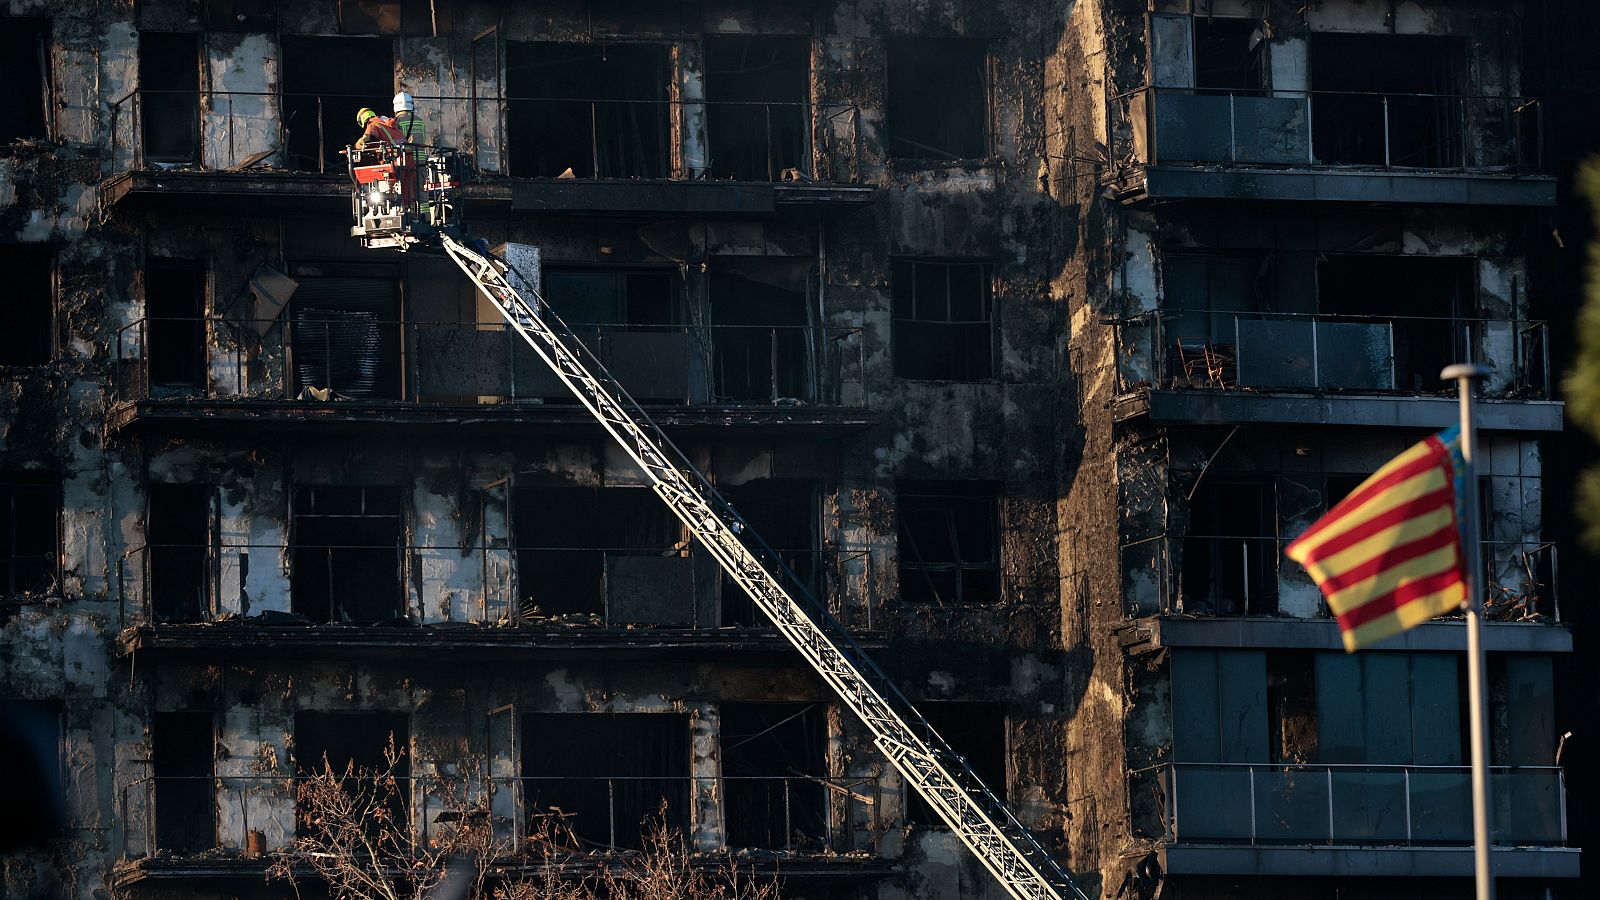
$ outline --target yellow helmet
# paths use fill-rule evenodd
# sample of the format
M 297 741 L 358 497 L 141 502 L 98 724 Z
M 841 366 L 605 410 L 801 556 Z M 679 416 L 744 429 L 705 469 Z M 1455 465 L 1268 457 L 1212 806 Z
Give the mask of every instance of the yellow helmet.
M 369 121 L 377 115 L 371 108 L 361 108 L 357 114 L 358 127 L 365 128 Z

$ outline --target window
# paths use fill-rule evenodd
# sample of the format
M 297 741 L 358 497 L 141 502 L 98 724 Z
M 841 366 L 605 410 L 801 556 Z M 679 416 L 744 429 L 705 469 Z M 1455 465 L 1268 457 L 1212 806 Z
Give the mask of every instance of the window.
M 0 16 L 0 84 L 6 87 L 0 99 L 0 144 L 29 139 L 45 139 L 49 137 L 48 118 L 48 44 L 50 32 L 49 20 L 40 18 Z
M 1000 597 L 998 553 L 999 515 L 995 485 L 979 482 L 899 481 L 896 500 L 899 523 L 899 577 L 902 601 L 917 603 L 992 603 Z
M 917 703 L 917 709 L 934 729 L 954 751 L 963 757 L 982 781 L 1003 803 L 1007 798 L 1007 723 L 1006 710 L 1003 704 L 987 702 L 943 701 L 925 701 Z M 945 827 L 945 823 L 914 788 L 907 784 L 906 816 L 909 823 L 931 827 Z
M 796 703 L 736 702 L 720 704 L 720 731 L 725 825 L 728 847 L 818 852 L 830 831 L 827 794 L 820 780 L 827 778 L 827 707 L 821 703 Z
M 1475 306 L 1477 260 L 1469 258 L 1327 254 L 1317 263 L 1317 300 L 1319 313 L 1350 317 L 1342 327 L 1376 330 L 1381 351 L 1392 349 L 1390 365 L 1380 372 L 1379 383 L 1404 392 L 1442 392 L 1448 388 L 1438 375 L 1445 366 L 1473 355 L 1467 343 L 1468 322 L 1464 320 Z M 1341 358 L 1359 355 L 1336 344 L 1318 354 L 1332 368 Z M 1323 333 L 1322 341 L 1338 340 L 1338 333 Z M 1352 373 L 1341 380 L 1347 383 L 1361 381 Z
M 553 177 L 606 178 L 665 178 L 669 172 L 669 53 L 666 44 L 580 44 L 509 41 L 506 47 L 506 77 L 510 174 L 522 177 Z
M 54 477 L 25 472 L 0 473 L 0 595 L 9 596 L 45 594 L 55 589 L 57 582 L 59 483 Z
M 705 37 L 706 94 L 710 102 L 706 111 L 711 177 L 771 182 L 783 179 L 785 171 L 793 168 L 806 175 L 810 170 L 807 134 L 807 109 L 811 42 L 806 37 L 757 37 L 711 36 Z
M 811 336 L 807 299 L 810 262 L 803 259 L 758 259 L 721 258 L 713 264 L 710 277 L 714 395 L 718 402 L 769 404 L 789 404 L 816 400 L 817 386 L 813 377 L 815 349 Z
M 897 258 L 891 266 L 893 313 L 893 355 L 896 375 L 903 378 L 960 381 L 978 381 L 992 377 L 993 341 L 990 267 L 987 263 L 930 261 Z
M 0 699 L 0 770 L 7 774 L 6 816 L 0 817 L 0 852 L 12 853 L 23 847 L 44 847 L 62 830 L 66 817 L 66 801 L 61 752 L 61 703 L 54 701 Z
M 318 486 L 296 488 L 292 497 L 294 548 L 291 588 L 293 610 L 317 623 L 381 623 L 405 617 L 400 578 L 404 539 L 400 488 L 389 487 Z
M 176 711 L 155 713 L 152 725 L 152 771 L 155 781 L 156 849 L 180 853 L 200 852 L 215 846 L 215 789 L 212 778 L 215 748 L 213 714 L 209 712 Z
M 47 364 L 53 356 L 53 252 L 43 245 L 11 244 L 0 246 L 0 266 L 6 274 L 6 327 L 0 329 L 0 366 L 16 366 L 31 367 Z
M 689 821 L 690 730 L 688 716 L 679 714 L 534 713 L 523 717 L 521 772 L 526 812 L 532 820 L 558 810 L 577 838 L 586 845 L 640 850 L 645 819 L 657 820 L 664 801 L 667 827 L 685 829 Z M 537 834 L 538 825 L 530 822 L 528 830 Z
M 149 484 L 146 536 L 149 570 L 149 604 L 157 622 L 200 622 L 209 611 L 207 587 L 209 583 L 210 491 L 205 484 Z
M 684 403 L 690 398 L 690 361 L 699 351 L 684 324 L 681 281 L 676 269 L 550 269 L 544 272 L 544 297 L 635 399 L 642 401 Z M 562 402 L 575 402 L 570 392 L 554 376 L 530 375 L 527 393 Z M 540 364 L 530 358 L 528 367 L 519 366 L 518 394 L 523 394 L 522 372 L 539 372 Z
M 817 493 L 815 482 L 801 479 L 767 478 L 719 488 L 722 494 L 761 537 L 794 572 L 803 587 L 815 595 L 819 592 L 823 561 L 819 552 Z M 770 622 L 749 597 L 732 579 L 723 574 L 720 624 L 724 626 L 769 626 Z
M 393 821 L 406 822 L 411 754 L 408 714 L 396 711 L 329 712 L 317 711 L 297 711 L 294 717 L 293 765 L 296 776 L 318 775 L 330 770 L 337 775 L 371 776 L 378 773 L 390 773 L 396 778 L 396 786 L 368 794 L 372 808 L 386 807 Z M 367 819 L 374 835 L 385 833 L 383 824 L 374 816 Z M 358 796 L 356 782 L 346 777 L 343 789 Z M 387 757 L 391 749 L 399 755 L 394 766 L 390 768 Z M 297 824 L 304 829 L 307 817 L 298 809 Z
M 1195 86 L 1202 91 L 1222 93 L 1252 90 L 1261 86 L 1264 42 L 1257 33 L 1261 23 L 1254 19 L 1240 19 L 1206 16 L 1192 18 L 1194 33 Z
M 147 355 L 151 385 L 190 391 L 201 391 L 206 387 L 205 356 L 205 267 L 198 261 L 164 259 L 150 262 L 144 269 Z
M 1269 615 L 1276 612 L 1278 588 L 1277 575 L 1278 554 L 1275 486 L 1270 482 L 1232 481 L 1213 475 L 1202 478 L 1189 500 L 1189 527 L 1183 541 L 1183 556 L 1180 584 L 1184 612 L 1226 615 Z
M 1456 38 L 1426 35 L 1367 35 L 1312 32 L 1308 49 L 1312 88 L 1316 92 L 1312 126 L 1315 155 L 1323 164 L 1422 167 L 1462 166 L 1463 162 L 1462 108 L 1455 97 L 1462 93 L 1464 42 Z
M 146 160 L 160 163 L 191 164 L 199 161 L 199 94 L 201 59 L 198 35 L 193 33 L 140 32 L 139 37 L 139 116 L 142 129 L 143 151 Z
M 377 38 L 284 35 L 280 37 L 282 52 L 282 95 L 287 167 L 303 171 L 344 172 L 345 164 L 338 152 L 359 137 L 354 114 L 365 106 L 386 114 L 392 112 L 395 78 L 392 40 Z M 417 115 L 425 121 L 429 113 L 419 105 Z
M 888 43 L 888 75 L 887 126 L 890 158 L 901 160 L 957 160 L 982 158 L 989 154 L 988 71 L 987 47 L 983 41 L 963 38 L 889 38 Z
M 341 274 L 330 274 L 331 267 L 317 267 L 326 275 L 295 274 L 300 283 L 292 298 L 291 345 L 295 391 L 305 399 L 401 399 L 401 332 L 400 291 L 398 279 L 375 274 L 357 275 L 368 267 L 352 266 Z

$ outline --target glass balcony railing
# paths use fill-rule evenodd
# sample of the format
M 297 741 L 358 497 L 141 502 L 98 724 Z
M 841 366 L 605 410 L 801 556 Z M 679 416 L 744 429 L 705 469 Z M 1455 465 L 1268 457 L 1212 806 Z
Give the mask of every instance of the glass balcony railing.
M 1470 768 L 1457 766 L 1422 766 L 1176 763 L 1131 773 L 1129 788 L 1137 794 L 1154 791 L 1166 842 L 1266 846 L 1435 846 L 1470 845 L 1472 838 Z M 1490 771 L 1495 844 L 1505 846 L 1563 846 L 1567 840 L 1566 803 L 1563 771 L 1557 767 L 1492 767 Z
M 1486 397 L 1537 399 L 1550 396 L 1549 333 L 1545 322 L 1516 320 L 1215 311 L 1150 313 L 1113 323 L 1118 349 L 1118 385 L 1123 393 L 1140 386 L 1184 390 L 1232 390 L 1406 394 L 1454 393 L 1438 376 L 1443 367 L 1457 360 L 1492 361 L 1493 372 L 1483 388 Z
M 1537 99 L 1510 97 L 1316 91 L 1252 91 L 1146 87 L 1111 99 L 1111 115 L 1119 151 L 1113 159 L 1132 159 L 1143 165 L 1206 165 L 1433 170 L 1493 173 L 1537 174 L 1543 172 L 1543 106 Z
M 1127 607 L 1133 615 L 1170 614 L 1229 616 L 1274 616 L 1290 610 L 1316 610 L 1325 617 L 1328 613 L 1317 588 L 1302 568 L 1282 555 L 1289 541 L 1274 537 L 1244 536 L 1159 536 L 1126 543 L 1121 549 Z M 1483 585 L 1487 618 L 1496 621 L 1561 621 L 1558 587 L 1557 545 L 1541 541 L 1485 541 L 1480 545 L 1484 564 Z
M 115 394 L 121 400 L 198 397 L 216 400 L 387 401 L 412 404 L 577 403 L 568 390 L 517 333 L 500 323 L 391 322 L 360 312 L 310 310 L 268 322 L 209 319 L 139 319 L 116 332 Z M 797 326 L 578 325 L 570 326 L 580 342 L 641 402 L 681 405 L 860 408 L 866 404 L 862 329 Z
M 221 546 L 150 544 L 126 552 L 118 564 L 118 589 L 123 623 L 161 626 L 224 621 L 282 625 L 335 625 L 400 626 L 451 621 L 503 627 L 676 628 L 771 627 L 764 615 L 704 551 L 691 547 L 619 548 L 496 546 L 451 546 L 398 542 L 390 544 L 226 544 Z M 789 569 L 782 577 L 791 591 L 805 590 L 845 626 L 872 630 L 875 615 L 863 592 L 874 580 L 871 555 L 866 550 L 771 550 Z
M 378 804 L 397 806 L 398 835 L 424 845 L 454 827 L 464 809 L 488 809 L 502 856 L 513 859 L 527 836 L 539 834 L 541 820 L 556 809 L 581 850 L 639 850 L 641 830 L 666 807 L 668 825 L 684 833 L 719 834 L 721 849 L 792 854 L 875 853 L 882 806 L 880 782 L 874 777 L 835 778 L 803 776 L 677 776 L 500 777 L 462 780 L 397 776 L 378 790 Z M 291 848 L 297 835 L 300 777 L 244 774 L 147 777 L 123 786 L 119 801 L 123 856 L 129 858 L 200 855 L 269 855 Z M 711 812 L 711 822 L 694 821 L 694 809 Z
M 803 181 L 858 183 L 860 111 L 853 105 L 691 99 L 618 99 L 417 95 L 416 116 L 427 125 L 428 142 L 469 151 L 481 172 L 517 177 L 628 179 L 708 179 L 768 182 Z M 359 107 L 386 108 L 386 96 L 222 91 L 165 91 L 137 89 L 112 103 L 110 123 L 111 163 L 114 172 L 158 167 L 238 172 L 239 167 L 265 165 L 288 171 L 342 174 L 347 166 L 339 151 L 360 137 L 352 123 Z

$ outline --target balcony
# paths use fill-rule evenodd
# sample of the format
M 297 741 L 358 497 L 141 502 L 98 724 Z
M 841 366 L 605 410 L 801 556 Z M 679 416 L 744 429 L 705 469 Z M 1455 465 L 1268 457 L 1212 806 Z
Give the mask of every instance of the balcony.
M 1555 204 L 1555 178 L 1544 174 L 1542 103 L 1530 98 L 1381 93 L 1203 90 L 1147 87 L 1111 99 L 1109 117 L 1115 135 L 1111 187 L 1125 202 L 1199 198 L 1549 207 Z
M 1330 617 L 1320 593 L 1303 569 L 1282 554 L 1289 541 L 1278 537 L 1161 535 L 1124 544 L 1120 550 L 1127 615 L 1141 621 L 1124 636 L 1125 646 L 1141 649 L 1176 646 L 1246 646 L 1334 650 L 1342 647 L 1336 622 Z M 1549 542 L 1484 541 L 1483 548 L 1487 646 L 1498 651 L 1567 652 L 1572 649 L 1571 633 L 1564 627 L 1550 627 L 1562 623 L 1558 591 L 1557 547 Z M 1391 640 L 1384 646 L 1398 650 L 1460 650 L 1462 637 L 1448 620 L 1439 620 Z
M 417 96 L 417 112 L 435 143 L 466 149 L 476 160 L 478 170 L 463 192 L 470 214 L 497 216 L 559 212 L 705 216 L 762 216 L 795 209 L 853 208 L 873 201 L 873 188 L 859 179 L 859 112 L 854 106 L 730 101 Z M 347 122 L 351 111 L 376 101 L 366 96 L 212 91 L 189 92 L 134 90 L 111 105 L 110 171 L 99 189 L 103 207 L 190 208 L 197 202 L 232 211 L 242 199 L 265 213 L 289 208 L 344 213 L 348 206 L 348 177 L 341 149 L 360 135 Z M 738 132 L 737 152 L 712 160 L 718 126 Z M 506 119 L 512 114 L 565 124 L 561 129 L 510 129 Z
M 1235 874 L 1321 876 L 1380 875 L 1468 876 L 1472 873 L 1470 768 L 1450 766 L 1415 766 L 1175 763 L 1130 773 L 1130 800 L 1152 811 L 1165 845 L 1166 871 L 1171 874 Z M 1563 771 L 1557 767 L 1491 767 L 1496 875 L 1503 877 L 1577 877 L 1577 849 L 1567 847 L 1566 800 Z
M 510 328 L 498 323 L 384 322 L 367 313 L 318 312 L 268 321 L 209 319 L 142 319 L 119 329 L 115 342 L 114 404 L 109 419 L 114 433 L 149 429 L 214 432 L 220 426 L 280 436 L 308 429 L 317 432 L 392 428 L 512 433 L 587 434 L 600 428 L 540 358 Z M 746 426 L 749 432 L 843 434 L 870 428 L 877 418 L 867 411 L 861 329 L 799 326 L 690 326 L 574 325 L 580 341 L 663 426 L 677 433 L 724 433 L 728 425 Z
M 873 777 L 749 776 L 486 777 L 467 786 L 444 778 L 396 777 L 410 836 L 425 845 L 437 832 L 449 832 L 463 804 L 489 810 L 500 852 L 494 868 L 510 877 L 533 874 L 548 861 L 530 840 L 548 808 L 559 808 L 584 851 L 565 863 L 577 873 L 638 848 L 641 823 L 666 801 L 671 824 L 694 836 L 699 851 L 740 854 L 742 868 L 768 874 L 780 868 L 785 879 L 849 882 L 886 876 L 893 865 L 878 850 L 882 810 L 880 782 Z M 120 889 L 198 879 L 260 882 L 275 853 L 288 849 L 296 837 L 296 779 L 287 776 L 243 774 L 143 778 L 121 788 L 122 861 L 112 879 Z M 699 864 L 716 867 L 722 861 L 711 855 Z M 749 812 L 769 813 L 767 818 L 749 819 Z
M 146 545 L 124 553 L 118 566 L 119 654 L 147 658 L 459 659 L 467 651 L 475 661 L 581 657 L 602 649 L 633 657 L 720 654 L 788 656 L 793 651 L 744 592 L 727 579 L 709 553 L 685 547 L 630 548 L 450 546 L 400 542 L 396 544 L 317 546 L 304 544 Z M 882 647 L 873 606 L 860 599 L 875 577 L 869 552 L 844 550 L 774 550 L 786 567 L 791 594 L 809 593 L 865 647 Z
M 1480 427 L 1491 430 L 1560 431 L 1563 404 L 1550 400 L 1549 330 L 1543 321 L 1216 311 L 1198 314 L 1197 327 L 1181 317 L 1153 312 L 1111 323 L 1118 351 L 1118 394 L 1113 409 L 1119 423 L 1135 419 L 1188 424 L 1240 424 L 1263 423 L 1440 429 L 1458 423 L 1459 411 L 1453 388 L 1437 378 L 1441 367 L 1462 357 L 1491 367 L 1477 411 Z

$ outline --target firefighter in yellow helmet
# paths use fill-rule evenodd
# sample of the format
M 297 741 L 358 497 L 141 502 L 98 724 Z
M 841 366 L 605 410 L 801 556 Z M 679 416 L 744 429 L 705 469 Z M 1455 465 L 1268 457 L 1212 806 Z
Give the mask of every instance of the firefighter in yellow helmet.
M 401 135 L 391 118 L 379 115 L 370 108 L 363 108 L 357 112 L 358 126 L 364 130 L 355 145 L 357 149 L 362 149 L 372 144 L 381 143 L 401 143 Z

